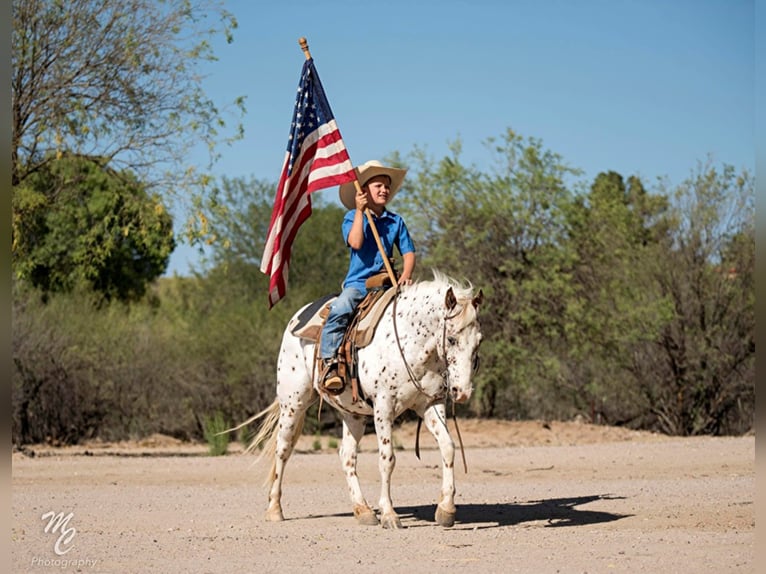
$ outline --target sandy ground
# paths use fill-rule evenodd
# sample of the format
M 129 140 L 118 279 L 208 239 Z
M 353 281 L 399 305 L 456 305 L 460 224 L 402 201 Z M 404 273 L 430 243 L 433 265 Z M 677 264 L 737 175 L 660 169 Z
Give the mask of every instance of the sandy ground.
M 332 439 L 321 437 L 321 449 L 315 450 L 315 437 L 303 437 L 287 468 L 283 499 L 286 521 L 272 524 L 263 520 L 267 497 L 261 468 L 234 443 L 227 456 L 208 457 L 205 445 L 189 445 L 159 435 L 137 443 L 93 443 L 73 448 L 29 447 L 12 455 L 11 571 L 16 572 L 240 573 L 245 572 L 454 572 L 597 573 L 606 572 L 719 573 L 755 572 L 755 437 L 717 438 L 675 438 L 587 424 L 461 420 L 460 425 L 469 473 L 465 473 L 457 454 L 457 521 L 453 528 L 437 527 L 432 519 L 440 482 L 439 456 L 432 438 L 424 430 L 419 461 L 414 454 L 414 425 L 405 424 L 396 431 L 397 464 L 393 479 L 393 500 L 405 528 L 397 531 L 356 525 Z M 358 470 L 368 502 L 377 507 L 379 481 L 373 435 L 363 440 Z M 60 513 L 70 519 L 46 531 L 48 512 Z

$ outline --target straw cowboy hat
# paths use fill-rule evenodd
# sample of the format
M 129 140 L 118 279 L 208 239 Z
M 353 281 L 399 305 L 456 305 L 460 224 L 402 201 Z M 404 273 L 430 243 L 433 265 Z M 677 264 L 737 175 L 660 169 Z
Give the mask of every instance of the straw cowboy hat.
M 389 200 L 394 196 L 401 186 L 407 170 L 387 167 L 376 160 L 371 160 L 355 168 L 356 175 L 359 182 L 362 187 L 371 179 L 376 176 L 383 175 L 388 175 L 391 181 L 390 188 Z M 353 181 L 341 185 L 339 189 L 340 200 L 347 209 L 355 209 L 355 199 L 356 189 Z

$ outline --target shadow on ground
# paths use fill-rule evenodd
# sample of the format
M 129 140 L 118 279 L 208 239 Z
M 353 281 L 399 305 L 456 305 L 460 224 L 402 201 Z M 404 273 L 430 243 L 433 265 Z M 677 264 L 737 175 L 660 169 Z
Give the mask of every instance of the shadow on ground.
M 525 503 L 511 503 L 459 504 L 457 508 L 457 516 L 455 528 L 466 527 L 482 529 L 500 526 L 508 526 L 531 522 L 545 522 L 544 527 L 558 527 L 592 525 L 615 521 L 630 516 L 602 511 L 581 510 L 579 507 L 595 501 L 625 499 L 621 497 L 606 495 L 592 495 L 570 498 L 562 498 L 532 501 Z M 434 520 L 435 505 L 397 508 L 402 520 L 411 515 L 415 519 L 430 522 Z
M 536 522 L 545 522 L 544 527 L 568 527 L 607 523 L 626 518 L 633 515 L 580 509 L 579 507 L 592 502 L 604 500 L 621 500 L 626 497 L 608 495 L 592 495 L 588 496 L 531 501 L 526 503 L 465 503 L 457 505 L 457 516 L 454 528 L 482 529 Z M 434 523 L 435 504 L 421 506 L 395 507 L 405 527 L 429 526 L 421 522 Z M 351 513 L 334 514 L 333 516 L 346 516 L 353 517 Z M 310 518 L 323 518 L 317 515 Z

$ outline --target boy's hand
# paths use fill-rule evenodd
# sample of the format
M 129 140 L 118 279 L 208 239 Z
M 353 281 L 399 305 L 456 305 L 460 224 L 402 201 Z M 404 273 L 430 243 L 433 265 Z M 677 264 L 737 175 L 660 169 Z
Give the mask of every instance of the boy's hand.
M 363 190 L 356 192 L 355 201 L 356 209 L 363 212 L 367 208 L 368 204 L 368 197 L 367 193 Z

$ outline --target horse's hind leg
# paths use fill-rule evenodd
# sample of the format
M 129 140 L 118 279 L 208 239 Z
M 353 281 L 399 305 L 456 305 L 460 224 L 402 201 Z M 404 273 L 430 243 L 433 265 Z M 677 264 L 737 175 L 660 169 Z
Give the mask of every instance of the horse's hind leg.
M 358 445 L 363 436 L 365 428 L 365 419 L 356 415 L 343 414 L 343 435 L 341 447 L 339 453 L 348 488 L 349 493 L 353 506 L 354 515 L 358 522 L 363 525 L 375 526 L 379 524 L 377 516 L 364 497 L 359 482 L 357 471 L 357 463 Z
M 306 411 L 297 411 L 280 403 L 281 407 L 278 425 L 275 431 L 275 446 L 273 462 L 270 474 L 269 504 L 266 513 L 266 519 L 270 521 L 280 521 L 284 520 L 281 504 L 282 486 L 285 466 L 302 431 Z
M 445 408 L 444 403 L 433 405 L 426 410 L 423 418 L 427 428 L 435 438 L 439 446 L 442 460 L 442 483 L 440 496 L 435 515 L 435 520 L 440 526 L 450 527 L 454 525 L 456 512 L 454 501 L 455 494 L 454 461 L 455 447 L 446 424 Z
M 277 394 L 280 407 L 279 420 L 274 431 L 273 462 L 270 475 L 269 501 L 266 516 L 268 521 L 280 521 L 284 520 L 281 504 L 282 486 L 285 467 L 302 432 L 307 409 L 314 403 L 317 397 L 313 390 L 309 375 L 304 366 L 302 349 L 298 339 L 286 333 L 283 339 L 277 370 Z

